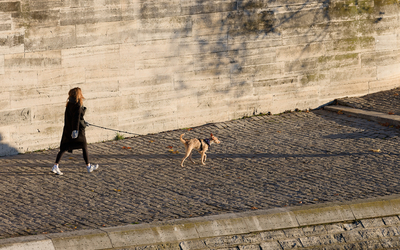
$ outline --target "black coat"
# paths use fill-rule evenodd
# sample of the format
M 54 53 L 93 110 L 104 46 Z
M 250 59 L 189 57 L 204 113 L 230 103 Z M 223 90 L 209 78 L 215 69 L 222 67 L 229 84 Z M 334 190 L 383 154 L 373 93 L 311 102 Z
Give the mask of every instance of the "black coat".
M 65 112 L 64 119 L 64 124 L 63 133 L 60 145 L 60 150 L 66 150 L 71 151 L 74 149 L 80 149 L 87 146 L 87 143 L 85 133 L 85 125 L 84 116 L 86 108 L 82 106 L 78 103 L 68 102 Z M 73 130 L 79 130 L 79 134 L 76 139 L 72 139 L 71 135 Z

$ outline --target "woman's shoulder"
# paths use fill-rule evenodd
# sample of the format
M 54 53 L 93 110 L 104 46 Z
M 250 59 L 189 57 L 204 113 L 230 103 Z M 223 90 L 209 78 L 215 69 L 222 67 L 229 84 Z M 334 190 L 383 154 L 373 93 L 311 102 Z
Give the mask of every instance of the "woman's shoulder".
M 79 106 L 80 108 L 80 103 L 78 102 L 68 101 L 67 106 Z
M 81 108 L 80 104 L 78 103 L 68 102 L 67 105 L 67 109 L 76 110 Z

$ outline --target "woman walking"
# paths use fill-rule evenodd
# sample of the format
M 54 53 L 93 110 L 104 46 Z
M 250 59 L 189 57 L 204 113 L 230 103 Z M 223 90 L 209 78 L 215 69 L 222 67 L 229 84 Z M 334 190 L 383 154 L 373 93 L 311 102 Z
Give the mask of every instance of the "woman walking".
M 87 170 L 89 173 L 94 170 L 98 169 L 98 164 L 94 165 L 89 163 L 89 159 L 88 155 L 87 144 L 85 133 L 86 122 L 85 122 L 83 117 L 85 113 L 86 109 L 83 105 L 83 97 L 81 89 L 77 87 L 70 90 L 68 94 L 69 96 L 67 101 L 65 113 L 64 118 L 64 125 L 62 137 L 60 145 L 60 150 L 57 155 L 55 163 L 52 170 L 55 174 L 62 175 L 62 173 L 59 168 L 59 162 L 61 158 L 66 151 L 70 152 L 74 149 L 82 149 L 84 161 L 85 161 Z

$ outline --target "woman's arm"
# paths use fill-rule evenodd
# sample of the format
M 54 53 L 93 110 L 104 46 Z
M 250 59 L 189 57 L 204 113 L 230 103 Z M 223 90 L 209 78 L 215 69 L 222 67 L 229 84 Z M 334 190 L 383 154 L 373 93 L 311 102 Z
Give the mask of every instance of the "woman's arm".
M 79 133 L 79 127 L 81 112 L 81 108 L 79 104 L 75 104 L 73 108 L 72 121 L 72 128 L 73 130 L 71 135 L 73 139 L 76 139 L 78 137 Z

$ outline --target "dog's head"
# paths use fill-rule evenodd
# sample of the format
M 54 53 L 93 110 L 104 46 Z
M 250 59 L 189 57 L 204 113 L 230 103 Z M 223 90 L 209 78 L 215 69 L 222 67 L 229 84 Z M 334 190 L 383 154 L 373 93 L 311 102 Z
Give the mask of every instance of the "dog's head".
M 220 142 L 217 137 L 215 137 L 211 132 L 211 138 L 215 143 L 219 144 Z

